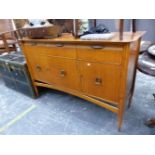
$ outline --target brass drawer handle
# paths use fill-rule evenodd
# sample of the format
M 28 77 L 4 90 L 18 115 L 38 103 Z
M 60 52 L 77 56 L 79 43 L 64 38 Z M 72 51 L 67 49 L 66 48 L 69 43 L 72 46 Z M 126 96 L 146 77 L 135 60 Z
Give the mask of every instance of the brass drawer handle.
M 100 77 L 96 77 L 95 82 L 96 85 L 101 85 L 102 83 L 102 79 Z
M 41 66 L 37 65 L 36 64 L 36 69 L 37 71 L 41 71 Z
M 63 47 L 65 45 L 61 43 L 59 43 L 54 44 L 58 47 Z
M 105 47 L 101 45 L 92 45 L 91 48 L 96 49 L 103 49 Z
M 63 77 L 66 75 L 66 71 L 64 70 L 60 70 L 60 76 Z

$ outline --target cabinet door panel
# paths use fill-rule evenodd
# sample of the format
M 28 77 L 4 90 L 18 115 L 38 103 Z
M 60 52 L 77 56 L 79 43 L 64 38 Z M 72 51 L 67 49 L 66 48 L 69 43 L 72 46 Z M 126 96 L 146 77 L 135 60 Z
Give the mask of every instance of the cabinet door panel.
M 110 101 L 117 102 L 118 100 L 119 89 L 120 77 L 120 69 L 118 66 L 114 65 L 109 65 L 97 63 L 85 62 L 79 61 L 80 67 L 80 71 L 82 79 L 81 78 L 81 83 L 82 91 L 87 94 L 90 95 L 104 99 L 108 101 Z
M 77 69 L 77 62 L 74 60 L 62 58 L 58 58 L 52 57 L 50 59 L 50 66 L 49 64 L 50 71 L 52 78 L 50 79 L 52 83 L 54 83 L 59 86 L 62 86 L 67 87 L 73 89 L 79 89 L 79 75 Z
M 33 74 L 33 78 L 36 80 L 41 81 L 47 83 L 51 82 L 50 81 L 51 77 L 49 66 L 49 58 L 45 56 L 35 55 L 31 55 L 29 59 L 29 64 Z

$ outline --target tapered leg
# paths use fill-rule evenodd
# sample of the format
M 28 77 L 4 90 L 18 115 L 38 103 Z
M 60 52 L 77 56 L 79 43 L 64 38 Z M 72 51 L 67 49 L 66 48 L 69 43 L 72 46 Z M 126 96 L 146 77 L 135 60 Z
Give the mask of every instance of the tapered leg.
M 36 96 L 37 98 L 39 96 L 39 92 L 37 86 L 34 85 L 34 88 Z
M 118 131 L 121 131 L 123 120 L 124 108 L 124 104 L 123 104 L 119 107 L 118 114 Z
M 133 82 L 130 95 L 128 104 L 128 108 L 130 108 L 131 107 L 132 99 L 134 92 L 135 85 L 136 75 L 136 68 L 135 68 L 133 80 Z
M 133 91 L 132 91 L 131 95 L 130 95 L 128 104 L 128 108 L 132 107 L 131 106 L 132 101 Z
M 123 114 L 118 114 L 118 131 L 121 131 L 123 120 Z

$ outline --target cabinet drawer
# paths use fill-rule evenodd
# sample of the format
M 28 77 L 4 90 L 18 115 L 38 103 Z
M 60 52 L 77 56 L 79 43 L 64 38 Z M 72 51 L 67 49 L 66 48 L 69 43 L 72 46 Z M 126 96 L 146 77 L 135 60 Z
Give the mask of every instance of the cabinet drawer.
M 116 64 L 120 64 L 122 59 L 123 49 L 123 47 L 122 46 L 118 46 L 102 45 L 91 45 L 87 46 L 78 46 L 77 49 L 77 56 L 79 60 L 85 60 L 93 62 L 109 63 Z
M 49 64 L 51 76 L 51 82 L 54 83 L 59 86 L 63 86 L 68 88 L 75 89 L 75 90 L 79 89 L 79 82 L 80 80 L 79 75 L 77 69 L 77 62 L 74 60 L 62 58 L 52 58 L 51 56 Z
M 82 91 L 87 94 L 90 95 L 104 99 L 108 101 L 117 102 L 118 100 L 119 89 L 120 81 L 120 70 L 119 66 L 115 65 L 103 64 L 97 63 L 85 62 L 79 61 L 80 72 L 81 74 L 81 83 Z
M 62 43 L 57 43 L 53 44 L 47 43 L 25 43 L 23 46 L 24 49 L 27 54 L 31 53 L 38 54 L 38 53 L 42 55 L 54 56 L 61 57 L 73 58 L 74 60 L 76 57 L 76 50 L 75 46 L 71 45 L 67 45 Z

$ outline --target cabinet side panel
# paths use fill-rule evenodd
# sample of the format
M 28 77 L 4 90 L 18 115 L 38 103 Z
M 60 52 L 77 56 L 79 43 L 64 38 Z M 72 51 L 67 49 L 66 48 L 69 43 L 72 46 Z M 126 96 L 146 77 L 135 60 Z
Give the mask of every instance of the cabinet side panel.
M 134 87 L 135 83 L 136 75 L 137 62 L 139 53 L 140 43 L 140 38 L 139 40 L 131 43 L 130 45 L 130 49 L 128 68 L 127 81 L 126 96 L 126 102 L 130 102 L 129 101 L 132 97 L 134 91 Z

